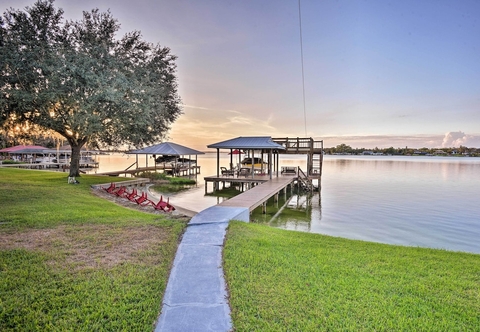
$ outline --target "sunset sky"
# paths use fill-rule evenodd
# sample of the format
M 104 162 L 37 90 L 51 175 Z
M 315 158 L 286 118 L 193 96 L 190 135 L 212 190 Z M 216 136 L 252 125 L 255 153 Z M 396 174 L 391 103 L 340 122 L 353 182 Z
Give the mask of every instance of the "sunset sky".
M 333 1 L 301 0 L 305 93 L 305 110 L 303 97 L 299 10 L 299 0 L 169 0 L 108 0 L 84 1 L 56 0 L 55 5 L 64 9 L 66 19 L 79 19 L 83 10 L 98 8 L 102 11 L 110 10 L 123 27 L 118 37 L 129 31 L 140 30 L 146 41 L 168 46 L 177 57 L 179 93 L 183 101 L 184 113 L 172 127 L 170 141 L 205 151 L 206 145 L 239 136 L 308 137 L 323 139 L 326 147 L 344 143 L 356 147 L 444 147 L 457 146 L 480 147 L 480 1 L 472 0 Z M 0 0 L 2 13 L 9 7 L 22 9 L 33 4 L 33 0 Z

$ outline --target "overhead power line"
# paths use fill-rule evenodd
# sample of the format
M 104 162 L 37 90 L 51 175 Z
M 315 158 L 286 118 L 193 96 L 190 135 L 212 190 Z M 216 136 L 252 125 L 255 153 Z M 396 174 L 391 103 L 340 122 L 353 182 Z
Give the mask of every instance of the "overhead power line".
M 302 26 L 301 11 L 301 0 L 298 0 L 299 18 L 299 23 L 300 41 L 301 61 L 302 86 L 303 96 L 303 103 L 304 117 L 305 137 L 307 136 L 307 124 L 306 107 L 305 88 L 304 67 L 303 46 Z

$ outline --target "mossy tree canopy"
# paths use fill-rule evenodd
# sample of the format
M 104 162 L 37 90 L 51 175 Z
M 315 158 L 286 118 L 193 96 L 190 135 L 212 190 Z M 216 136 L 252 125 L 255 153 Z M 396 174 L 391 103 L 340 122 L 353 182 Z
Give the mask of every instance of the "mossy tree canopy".
M 8 9 L 0 19 L 0 111 L 0 124 L 29 123 L 58 133 L 67 139 L 72 148 L 72 161 L 69 176 L 78 176 L 80 149 L 87 143 L 96 147 L 114 147 L 125 146 L 138 148 L 162 140 L 172 124 L 182 112 L 177 87 L 175 56 L 170 53 L 170 49 L 144 41 L 139 31 L 128 32 L 119 40 L 115 37 L 121 25 L 109 12 L 101 13 L 96 9 L 83 13 L 83 19 L 76 21 L 63 21 L 63 9 L 54 8 L 54 0 L 40 0 L 24 10 Z

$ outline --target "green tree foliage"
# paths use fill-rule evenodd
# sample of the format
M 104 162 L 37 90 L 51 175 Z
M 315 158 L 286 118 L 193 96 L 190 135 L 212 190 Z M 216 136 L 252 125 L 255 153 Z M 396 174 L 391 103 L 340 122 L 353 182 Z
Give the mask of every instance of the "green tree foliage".
M 351 146 L 347 145 L 342 143 L 342 144 L 337 145 L 335 149 L 336 153 L 344 154 L 348 153 L 352 153 L 352 149 Z
M 118 21 L 111 16 L 110 12 L 100 13 L 97 9 L 83 13 L 83 20 L 63 22 L 63 10 L 54 8 L 54 0 L 39 0 L 31 7 L 27 7 L 24 11 L 11 9 L 6 11 L 0 19 L 0 63 L 1 123 L 29 123 L 55 131 L 67 139 L 72 149 L 71 176 L 78 176 L 80 150 L 86 143 L 98 147 L 141 147 L 161 140 L 181 112 L 177 90 L 175 57 L 168 48 L 145 42 L 138 31 L 128 33 L 118 40 L 115 36 L 120 27 Z

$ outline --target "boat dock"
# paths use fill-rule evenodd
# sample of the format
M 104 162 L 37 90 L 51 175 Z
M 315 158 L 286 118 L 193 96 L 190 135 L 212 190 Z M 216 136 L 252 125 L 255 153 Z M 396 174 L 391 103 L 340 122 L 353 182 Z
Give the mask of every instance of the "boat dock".
M 323 156 L 323 141 L 316 142 L 312 139 L 277 139 L 275 144 L 265 137 L 251 138 L 240 138 L 215 144 L 208 146 L 217 149 L 217 175 L 205 177 L 205 193 L 207 193 L 208 183 L 213 183 L 213 191 L 218 190 L 221 184 L 239 185 L 243 189 L 246 185 L 248 190 L 219 204 L 201 211 L 190 220 L 178 249 L 171 271 L 162 303 L 162 309 L 155 328 L 155 332 L 174 331 L 231 331 L 233 327 L 224 276 L 222 253 L 229 220 L 249 221 L 251 212 L 262 204 L 265 213 L 266 203 L 272 196 L 277 199 L 280 193 L 292 188 L 294 184 L 313 190 L 312 179 L 320 180 Z M 230 149 L 231 160 L 234 149 L 260 150 L 268 155 L 269 166 L 266 171 L 261 168 L 261 174 L 256 174 L 253 165 L 251 173 L 244 177 L 239 172 L 220 167 L 219 149 Z M 286 153 L 307 155 L 307 171 L 303 172 L 299 167 L 279 167 L 278 154 L 281 149 Z M 277 159 L 274 163 L 274 152 Z

